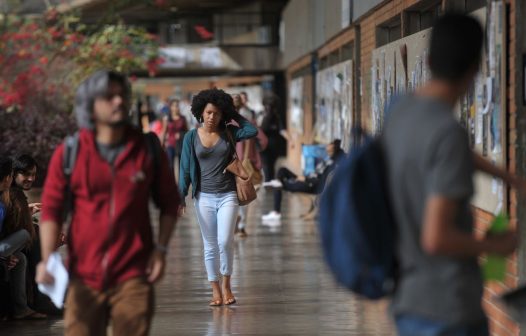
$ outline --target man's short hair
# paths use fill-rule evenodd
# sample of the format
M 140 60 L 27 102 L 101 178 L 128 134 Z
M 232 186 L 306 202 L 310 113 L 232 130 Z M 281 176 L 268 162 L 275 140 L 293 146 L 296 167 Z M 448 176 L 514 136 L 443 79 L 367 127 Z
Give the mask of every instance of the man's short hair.
M 126 76 L 117 72 L 108 70 L 99 70 L 92 74 L 79 85 L 76 93 L 74 110 L 79 128 L 94 129 L 93 114 L 93 109 L 96 98 L 105 96 L 108 92 L 110 82 L 117 82 L 123 87 L 123 94 L 124 106 L 129 109 L 131 105 L 131 85 Z
M 477 19 L 463 14 L 453 13 L 448 13 L 438 19 L 434 25 L 431 34 L 429 61 L 429 67 L 434 78 L 449 81 L 455 81 L 461 79 L 469 72 L 477 69 L 480 62 L 483 42 L 483 30 L 481 25 Z
M 18 156 L 13 160 L 13 171 L 15 175 L 21 173 L 21 174 L 25 174 L 27 173 L 34 168 L 38 167 L 36 160 L 31 156 L 27 154 L 23 154 Z

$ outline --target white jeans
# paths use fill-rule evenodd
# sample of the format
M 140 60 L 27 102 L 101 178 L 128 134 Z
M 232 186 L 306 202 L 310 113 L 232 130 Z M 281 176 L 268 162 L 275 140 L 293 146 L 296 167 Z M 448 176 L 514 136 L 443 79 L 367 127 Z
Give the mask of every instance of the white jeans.
M 204 247 L 204 255 L 205 265 L 209 281 L 219 281 L 220 275 L 229 276 L 232 274 L 233 266 L 233 257 L 234 251 L 233 246 L 235 225 L 239 206 L 236 192 L 220 193 L 213 194 L 199 192 L 194 200 L 195 208 L 203 239 Z
M 244 229 L 246 225 L 247 216 L 248 212 L 248 205 L 244 205 L 246 206 L 240 206 L 239 209 L 238 214 L 240 218 L 240 221 L 238 227 L 240 229 Z

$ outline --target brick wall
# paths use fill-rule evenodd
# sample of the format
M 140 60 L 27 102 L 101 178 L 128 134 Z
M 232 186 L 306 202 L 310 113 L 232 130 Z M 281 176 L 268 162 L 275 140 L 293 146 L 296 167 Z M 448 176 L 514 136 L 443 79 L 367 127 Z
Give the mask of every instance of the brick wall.
M 411 0 L 394 0 L 383 4 L 371 14 L 360 21 L 361 31 L 361 67 L 363 90 L 361 115 L 364 126 L 369 129 L 371 128 L 371 106 L 370 101 L 371 75 L 370 71 L 371 65 L 372 52 L 376 47 L 375 29 L 377 25 L 395 16 L 400 15 L 402 10 L 413 5 L 419 1 Z M 504 283 L 489 284 L 485 290 L 483 303 L 490 320 L 491 334 L 500 336 L 519 335 L 519 327 L 513 323 L 497 303 L 494 296 L 517 286 L 518 280 L 517 259 L 514 255 L 508 262 L 508 271 Z M 515 55 L 514 51 L 515 37 L 515 17 L 514 13 L 515 7 L 515 0 L 509 0 L 505 2 L 510 6 L 510 12 L 508 24 L 509 38 L 508 56 L 509 76 L 509 82 L 507 92 L 507 107 L 509 115 L 508 122 L 508 155 L 507 166 L 512 173 L 517 165 L 516 159 L 516 151 L 517 135 L 515 122 L 516 114 L 516 100 L 514 87 L 515 83 Z M 492 219 L 492 215 L 479 209 L 474 209 L 474 214 L 478 231 L 483 233 Z M 517 195 L 512 190 L 508 196 L 508 210 L 513 228 L 517 225 Z
M 362 97 L 354 97 L 361 100 L 361 110 L 357 111 L 360 115 L 363 126 L 367 129 L 371 130 L 371 65 L 372 53 L 376 46 L 376 26 L 386 21 L 401 14 L 403 10 L 419 2 L 419 0 L 394 0 L 390 1 L 384 1 L 353 24 L 360 26 L 360 36 L 349 35 L 354 31 L 350 28 L 343 31 L 331 39 L 317 50 L 319 56 L 326 55 L 351 40 L 359 38 L 360 49 L 359 53 L 360 59 L 359 70 L 361 75 L 362 91 Z M 521 163 L 516 160 L 519 146 L 516 121 L 520 117 L 517 113 L 517 103 L 523 99 L 516 96 L 516 92 L 521 92 L 515 89 L 515 85 L 521 85 L 515 79 L 519 78 L 521 69 L 516 68 L 516 15 L 516 0 L 505 0 L 510 10 L 507 19 L 508 41 L 507 59 L 508 73 L 507 72 L 508 83 L 506 91 L 508 116 L 507 123 L 508 130 L 507 135 L 507 167 L 511 172 L 515 172 L 517 167 L 521 167 Z M 485 289 L 483 304 L 490 320 L 491 334 L 497 336 L 520 335 L 519 326 L 512 322 L 493 297 L 507 290 L 516 287 L 519 281 L 519 268 L 517 256 L 513 255 L 508 261 L 506 280 L 502 283 L 491 283 Z M 477 234 L 483 234 L 493 218 L 491 214 L 474 207 L 474 213 L 477 230 Z M 518 195 L 513 191 L 509 191 L 507 199 L 511 225 L 517 227 Z M 355 80 L 356 86 L 361 82 L 358 76 Z
M 313 125 L 313 101 L 312 94 L 305 94 L 312 91 L 313 80 L 312 79 L 312 75 L 303 75 L 304 97 L 303 105 L 304 113 L 304 131 L 301 135 L 294 133 L 290 129 L 289 131 L 295 142 L 287 142 L 287 167 L 297 174 L 301 176 L 301 161 L 302 151 L 301 144 L 312 144 L 314 136 Z M 312 59 L 311 55 L 306 55 L 297 60 L 290 65 L 287 70 L 286 73 L 287 86 L 290 87 L 290 82 L 294 73 L 311 65 Z M 287 113 L 287 124 L 290 125 L 290 113 Z M 290 111 L 290 102 L 287 98 L 287 110 Z

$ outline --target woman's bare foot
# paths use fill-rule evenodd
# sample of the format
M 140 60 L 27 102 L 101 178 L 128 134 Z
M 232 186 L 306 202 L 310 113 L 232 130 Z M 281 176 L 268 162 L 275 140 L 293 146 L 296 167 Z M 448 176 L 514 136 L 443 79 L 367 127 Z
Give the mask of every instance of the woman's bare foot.
M 209 304 L 211 306 L 221 306 L 223 303 L 221 287 L 219 283 L 219 281 L 211 281 L 211 284 L 213 293 L 213 297 Z
M 222 290 L 223 294 L 223 303 L 226 305 L 230 305 L 236 303 L 236 300 L 231 290 L 230 277 L 231 276 L 223 276 Z

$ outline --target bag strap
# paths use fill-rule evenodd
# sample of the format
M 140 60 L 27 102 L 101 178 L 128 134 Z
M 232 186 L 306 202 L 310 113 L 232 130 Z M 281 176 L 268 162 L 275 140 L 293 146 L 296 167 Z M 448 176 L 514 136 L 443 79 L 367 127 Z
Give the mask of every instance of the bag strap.
M 74 134 L 66 137 L 64 141 L 63 164 L 63 172 L 66 178 L 65 195 L 65 205 L 63 213 L 63 220 L 66 221 L 73 210 L 73 200 L 74 196 L 71 187 L 71 178 L 76 160 L 78 155 L 79 143 L 79 131 Z M 158 173 L 161 166 L 161 155 L 162 153 L 160 143 L 156 134 L 150 131 L 149 133 L 145 134 L 145 138 L 148 154 L 152 157 L 154 169 L 152 188 L 152 197 L 155 204 L 158 208 L 160 205 L 159 180 L 159 175 Z
M 248 139 L 243 142 L 244 148 L 244 153 L 243 160 L 249 160 L 249 155 L 251 150 L 252 140 L 253 139 Z
M 233 139 L 233 137 L 230 131 L 227 126 L 226 131 L 227 137 L 231 146 L 232 146 L 233 150 L 233 157 L 234 159 L 238 159 L 235 143 Z
M 71 135 L 67 136 L 64 141 L 64 146 L 62 167 L 66 180 L 65 191 L 65 204 L 63 212 L 63 221 L 67 221 L 70 214 L 73 210 L 73 193 L 71 187 L 71 177 L 75 163 L 77 158 L 79 145 L 79 133 L 78 131 Z
M 160 206 L 159 177 L 159 171 L 161 167 L 161 157 L 162 151 L 160 142 L 156 134 L 152 132 L 147 132 L 149 133 L 144 134 L 147 147 L 148 153 L 151 157 L 153 161 L 154 170 L 152 187 L 151 192 L 152 198 L 157 208 L 161 207 Z

